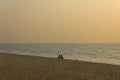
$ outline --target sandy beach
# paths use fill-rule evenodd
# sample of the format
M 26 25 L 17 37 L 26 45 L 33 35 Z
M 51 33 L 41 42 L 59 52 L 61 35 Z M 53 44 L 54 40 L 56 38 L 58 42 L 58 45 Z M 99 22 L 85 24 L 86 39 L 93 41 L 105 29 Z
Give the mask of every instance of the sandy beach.
M 17 55 L 13 54 L 0 53 L 0 80 L 120 80 L 120 66 L 106 64 L 96 63 L 86 62 L 74 60 L 70 60 L 50 58 L 41 57 Z

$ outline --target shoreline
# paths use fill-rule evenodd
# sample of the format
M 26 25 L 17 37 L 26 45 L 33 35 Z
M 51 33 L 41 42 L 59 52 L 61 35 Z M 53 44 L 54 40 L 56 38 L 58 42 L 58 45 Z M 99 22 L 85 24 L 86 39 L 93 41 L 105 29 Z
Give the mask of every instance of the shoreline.
M 27 55 L 10 54 L 4 53 L 0 53 L 0 80 L 119 80 L 120 78 L 119 73 L 120 75 L 120 66 L 116 65 L 107 64 L 101 63 L 97 63 L 74 60 L 61 59 L 53 58 L 43 57 Z
M 100 62 L 95 61 L 97 62 L 93 61 L 82 60 L 74 59 L 64 58 L 64 60 L 66 60 L 77 61 L 90 63 L 100 64 L 104 64 L 111 65 L 120 66 L 120 64 L 118 64 L 112 63 L 114 64 L 110 63 Z M 14 55 L 25 56 L 38 57 L 49 58 L 53 59 L 57 59 L 58 56 L 54 57 L 42 56 L 38 55 L 26 54 L 16 53 L 18 54 L 14 53 L 4 53 L 0 52 L 0 54 L 9 54 Z

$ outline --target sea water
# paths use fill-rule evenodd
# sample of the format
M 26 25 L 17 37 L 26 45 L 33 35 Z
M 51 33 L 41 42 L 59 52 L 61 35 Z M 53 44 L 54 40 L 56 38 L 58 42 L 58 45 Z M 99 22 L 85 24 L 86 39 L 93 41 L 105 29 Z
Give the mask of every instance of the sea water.
M 114 44 L 110 43 L 105 44 L 101 43 L 74 43 L 76 44 L 70 43 L 63 43 L 65 44 L 61 43 L 62 44 L 58 43 L 15 43 L 9 44 L 11 43 L 8 43 L 4 44 L 0 44 L 0 53 L 5 53 L 27 55 L 37 56 L 50 57 L 57 58 L 58 54 L 62 54 L 63 55 L 65 59 L 77 60 L 93 62 L 100 63 L 112 64 L 116 65 L 120 65 L 120 44 Z

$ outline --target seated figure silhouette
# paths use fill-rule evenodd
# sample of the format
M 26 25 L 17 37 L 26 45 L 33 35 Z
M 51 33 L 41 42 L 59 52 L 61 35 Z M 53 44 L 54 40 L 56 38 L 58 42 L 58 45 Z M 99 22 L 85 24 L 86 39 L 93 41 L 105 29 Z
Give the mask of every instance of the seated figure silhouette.
M 64 59 L 63 55 L 59 54 L 58 57 L 58 59 Z

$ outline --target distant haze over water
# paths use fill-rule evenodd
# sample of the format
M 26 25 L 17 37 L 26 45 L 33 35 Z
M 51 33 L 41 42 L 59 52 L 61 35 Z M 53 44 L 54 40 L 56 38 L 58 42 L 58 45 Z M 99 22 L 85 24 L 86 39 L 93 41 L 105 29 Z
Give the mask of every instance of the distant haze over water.
M 64 55 L 65 59 L 79 60 L 86 61 L 101 63 L 105 63 L 109 64 L 120 65 L 120 44 L 106 44 L 98 43 L 100 44 L 94 43 L 96 44 L 90 43 L 92 44 L 88 43 L 78 43 L 80 44 L 74 43 L 75 44 L 71 43 L 58 44 L 56 43 L 45 43 L 47 44 L 43 43 L 44 44 L 40 43 L 31 43 L 33 44 L 25 43 L 26 44 L 20 43 L 15 44 L 11 43 L 13 44 L 0 44 L 0 53 L 9 53 L 25 55 L 41 56 L 46 57 L 52 57 L 56 58 L 57 57 L 59 53 Z

